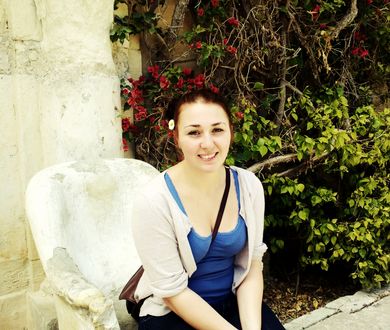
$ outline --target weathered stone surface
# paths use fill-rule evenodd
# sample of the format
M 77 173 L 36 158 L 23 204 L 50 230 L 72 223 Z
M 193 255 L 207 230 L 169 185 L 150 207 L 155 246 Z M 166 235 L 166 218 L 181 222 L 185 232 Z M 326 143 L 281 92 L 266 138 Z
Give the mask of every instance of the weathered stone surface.
M 28 261 L 28 267 L 30 283 L 29 284 L 30 289 L 33 291 L 39 290 L 40 287 L 42 283 L 45 278 L 45 274 L 40 260 L 38 259 L 39 260 Z
M 14 39 L 19 40 L 40 40 L 42 37 L 41 25 L 39 20 L 37 16 L 36 6 L 35 5 L 34 0 L 20 0 L 16 1 L 12 0 L 6 0 L 7 4 L 7 9 L 9 21 L 10 30 Z
M 1 330 L 25 330 L 26 320 L 26 302 L 25 297 L 26 291 L 22 290 L 8 295 L 0 295 L 0 320 Z
M 113 306 L 113 302 L 109 299 L 104 297 L 103 293 L 97 288 L 88 282 L 80 272 L 64 248 L 55 248 L 53 257 L 47 261 L 47 276 L 55 293 L 55 301 L 59 326 L 61 328 L 68 327 L 71 329 L 119 329 L 118 323 Z
M 56 311 L 54 303 L 54 300 L 52 296 L 41 291 L 35 292 L 29 292 L 26 294 L 27 314 L 27 328 L 30 330 L 58 330 L 58 325 Z
M 111 160 L 79 161 L 61 164 L 46 169 L 33 176 L 26 193 L 26 208 L 33 235 L 44 269 L 58 296 L 75 308 L 81 308 L 82 315 L 87 310 L 91 310 L 92 302 L 100 301 L 105 311 L 106 301 L 115 301 L 115 306 L 121 327 L 130 330 L 129 317 L 125 311 L 124 302 L 118 303 L 119 292 L 130 276 L 138 268 L 140 263 L 131 236 L 131 218 L 134 196 L 141 187 L 159 172 L 147 163 L 131 159 L 115 159 Z M 68 263 L 66 257 L 62 257 L 57 247 L 63 247 L 73 261 Z M 58 251 L 60 257 L 52 257 L 54 251 Z M 97 304 L 93 310 L 100 310 Z
M 321 309 L 316 310 L 305 315 L 284 325 L 286 329 L 287 330 L 291 330 L 306 329 L 317 323 L 322 320 L 331 316 L 337 313 L 338 313 L 338 311 L 333 309 L 323 308 L 319 308 Z
M 24 260 L 20 259 L 12 260 L 6 260 L 2 259 L 4 260 L 0 260 L 0 296 L 10 294 L 13 292 L 22 290 L 27 288 L 29 282 L 27 264 Z
M 363 292 L 364 291 L 359 291 L 352 295 L 342 297 L 338 299 L 327 304 L 326 308 L 336 309 L 348 313 L 352 313 L 357 311 L 371 304 L 377 300 L 376 296 L 372 294 Z
M 335 315 L 309 328 L 311 330 L 368 330 L 366 329 L 375 330 L 388 330 L 390 323 L 390 296 L 384 298 L 381 300 L 354 313 L 350 313 L 346 312 Z

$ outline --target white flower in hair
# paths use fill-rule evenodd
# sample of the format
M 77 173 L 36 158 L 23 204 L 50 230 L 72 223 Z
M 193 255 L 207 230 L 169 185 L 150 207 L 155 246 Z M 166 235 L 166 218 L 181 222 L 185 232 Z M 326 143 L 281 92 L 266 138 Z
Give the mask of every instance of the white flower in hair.
M 169 130 L 174 130 L 175 126 L 175 124 L 174 119 L 170 119 L 172 120 L 169 120 L 168 125 Z

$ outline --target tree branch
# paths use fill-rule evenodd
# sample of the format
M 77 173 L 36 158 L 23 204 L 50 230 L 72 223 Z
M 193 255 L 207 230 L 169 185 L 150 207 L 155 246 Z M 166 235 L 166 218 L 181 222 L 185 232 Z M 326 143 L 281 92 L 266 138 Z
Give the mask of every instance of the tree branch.
M 167 38 L 167 43 L 169 47 L 172 47 L 175 42 L 177 39 L 177 31 L 181 28 L 183 27 L 184 20 L 187 9 L 188 8 L 189 0 L 179 0 L 176 5 L 174 11 L 171 23 L 170 32 Z
M 261 162 L 256 163 L 248 168 L 248 170 L 254 173 L 255 173 L 262 170 L 266 168 L 270 168 L 275 165 L 279 165 L 278 164 L 291 162 L 297 160 L 297 154 L 286 154 L 288 155 L 277 156 L 266 160 Z
M 350 24 L 356 17 L 358 13 L 357 2 L 357 0 L 352 0 L 350 9 L 347 15 L 342 18 L 338 23 L 335 28 L 330 35 L 330 37 L 332 40 L 337 38 L 340 32 Z

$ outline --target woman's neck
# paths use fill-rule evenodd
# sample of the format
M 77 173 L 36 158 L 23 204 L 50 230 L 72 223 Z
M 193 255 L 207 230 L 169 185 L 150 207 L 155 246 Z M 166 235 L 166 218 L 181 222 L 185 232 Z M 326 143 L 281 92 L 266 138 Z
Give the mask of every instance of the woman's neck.
M 200 192 L 206 193 L 213 192 L 221 186 L 225 184 L 225 173 L 224 166 L 222 166 L 216 170 L 211 172 L 207 172 L 199 170 L 191 166 L 184 161 L 176 165 L 175 174 L 176 180 L 181 182 Z

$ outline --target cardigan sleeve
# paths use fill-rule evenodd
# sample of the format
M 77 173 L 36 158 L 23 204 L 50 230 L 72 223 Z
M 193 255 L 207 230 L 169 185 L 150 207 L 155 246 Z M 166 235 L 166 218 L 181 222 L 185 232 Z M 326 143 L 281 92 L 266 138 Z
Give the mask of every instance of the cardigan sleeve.
M 256 225 L 255 243 L 254 248 L 253 259 L 256 259 L 262 261 L 263 256 L 267 249 L 267 245 L 263 241 L 264 223 L 265 203 L 263 186 L 258 178 L 254 176 L 256 183 L 254 186 L 253 211 L 254 210 Z
M 149 283 L 151 292 L 156 296 L 162 298 L 173 296 L 184 290 L 188 284 L 188 275 L 184 268 L 179 254 L 177 241 L 170 214 L 162 199 L 158 197 L 155 199 L 140 193 L 134 204 L 132 224 L 132 230 L 135 245 Z

